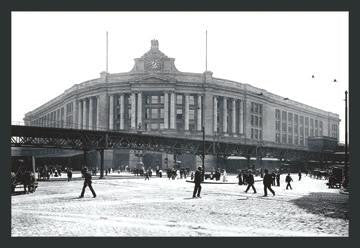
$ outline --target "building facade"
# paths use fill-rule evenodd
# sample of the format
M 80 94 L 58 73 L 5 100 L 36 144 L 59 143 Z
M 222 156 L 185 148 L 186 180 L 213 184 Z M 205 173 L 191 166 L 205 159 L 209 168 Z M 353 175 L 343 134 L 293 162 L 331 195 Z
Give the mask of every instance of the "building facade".
M 206 140 L 222 140 L 250 144 L 258 144 L 282 147 L 294 147 L 307 150 L 307 137 L 325 136 L 339 139 L 339 124 L 340 120 L 338 114 L 325 111 L 279 96 L 251 85 L 213 77 L 212 72 L 196 73 L 181 72 L 176 69 L 173 58 L 169 58 L 159 50 L 159 44 L 157 40 L 152 40 L 150 50 L 141 57 L 135 59 L 135 64 L 131 72 L 121 73 L 101 73 L 99 78 L 91 80 L 75 85 L 56 98 L 26 114 L 24 120 L 26 125 L 99 130 L 117 130 L 131 132 L 137 132 L 184 137 L 202 137 L 202 124 L 205 128 Z M 116 152 L 111 156 L 115 157 Z

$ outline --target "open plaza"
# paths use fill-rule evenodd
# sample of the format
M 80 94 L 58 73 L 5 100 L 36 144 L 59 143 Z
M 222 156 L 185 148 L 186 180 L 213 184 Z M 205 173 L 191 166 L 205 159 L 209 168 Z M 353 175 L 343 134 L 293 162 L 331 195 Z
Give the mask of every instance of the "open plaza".
M 246 186 L 237 184 L 236 175 L 229 175 L 227 184 L 207 180 L 202 185 L 201 198 L 192 198 L 194 184 L 182 179 L 173 179 L 154 177 L 146 180 L 142 177 L 122 172 L 110 174 L 104 179 L 93 178 L 93 187 L 98 197 L 93 198 L 89 189 L 86 189 L 84 198 L 78 198 L 84 182 L 79 173 L 74 172 L 73 180 L 69 182 L 65 178 L 52 178 L 48 181 L 39 181 L 37 190 L 30 194 L 22 194 L 20 187 L 11 199 L 11 235 L 24 237 L 31 236 L 51 236 L 55 237 L 68 236 L 111 236 L 115 237 L 132 236 L 266 236 L 309 236 L 313 237 L 330 236 L 349 236 L 349 195 L 340 193 L 338 189 L 329 189 L 325 180 L 314 179 L 304 175 L 299 182 L 296 174 L 292 174 L 293 182 L 293 190 L 285 190 L 285 175 L 281 176 L 281 187 L 272 186 L 277 195 L 263 198 L 263 185 L 261 177 L 255 177 L 256 194 L 251 191 L 245 193 Z

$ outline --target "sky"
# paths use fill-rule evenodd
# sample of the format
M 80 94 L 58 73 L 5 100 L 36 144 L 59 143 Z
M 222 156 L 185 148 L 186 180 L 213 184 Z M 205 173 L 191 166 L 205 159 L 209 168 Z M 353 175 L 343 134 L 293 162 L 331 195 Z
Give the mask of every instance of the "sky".
M 129 72 L 134 64 L 134 58 L 140 57 L 150 49 L 150 41 L 156 38 L 159 42 L 159 49 L 168 56 L 174 58 L 177 69 L 181 71 L 201 73 L 205 71 L 205 31 L 208 30 L 208 70 L 213 71 L 213 77 L 227 79 L 252 85 L 284 97 L 340 115 L 340 142 L 344 142 L 345 102 L 345 92 L 348 88 L 349 54 L 348 12 L 12 12 L 12 66 L 11 101 L 12 123 L 22 122 L 25 114 L 61 94 L 75 84 L 99 77 L 106 67 L 106 30 L 109 34 L 109 73 Z

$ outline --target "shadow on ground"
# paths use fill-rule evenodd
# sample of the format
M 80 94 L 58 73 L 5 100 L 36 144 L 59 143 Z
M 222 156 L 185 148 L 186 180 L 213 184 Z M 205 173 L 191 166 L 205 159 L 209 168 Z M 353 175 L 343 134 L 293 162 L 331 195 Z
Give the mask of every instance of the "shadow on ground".
M 322 215 L 327 217 L 343 219 L 349 220 L 349 199 L 348 195 L 344 195 L 339 193 L 332 193 L 318 192 L 316 193 L 311 193 L 298 199 L 290 200 L 299 207 L 304 209 L 310 213 L 315 214 Z

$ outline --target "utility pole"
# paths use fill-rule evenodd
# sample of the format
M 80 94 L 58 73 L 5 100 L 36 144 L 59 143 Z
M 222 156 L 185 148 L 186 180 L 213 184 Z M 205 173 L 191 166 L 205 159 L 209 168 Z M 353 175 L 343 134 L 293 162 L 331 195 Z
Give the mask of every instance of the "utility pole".
M 347 122 L 347 117 L 348 119 L 347 112 L 347 99 L 348 91 L 345 91 L 345 157 L 344 174 L 344 180 L 343 187 L 346 188 L 348 187 L 349 178 L 348 177 L 348 148 L 347 150 L 348 144 L 348 139 Z

